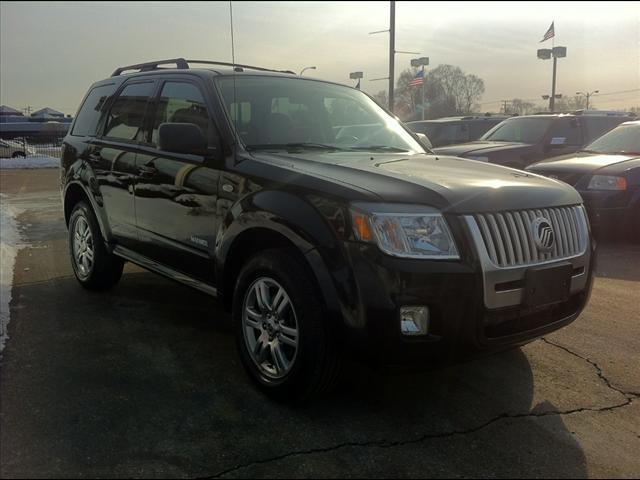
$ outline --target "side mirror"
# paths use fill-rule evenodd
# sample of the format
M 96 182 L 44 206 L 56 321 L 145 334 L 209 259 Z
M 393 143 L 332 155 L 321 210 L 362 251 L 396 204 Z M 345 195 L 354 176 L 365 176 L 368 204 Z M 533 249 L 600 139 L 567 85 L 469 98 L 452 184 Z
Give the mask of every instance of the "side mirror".
M 415 133 L 415 135 L 418 141 L 422 146 L 428 150 L 431 150 L 433 147 L 429 139 L 425 134 L 421 133 Z
M 207 145 L 207 141 L 201 129 L 197 125 L 190 123 L 164 123 L 159 126 L 158 134 L 159 140 L 159 148 L 164 151 L 176 153 L 199 155 L 206 156 L 208 152 Z

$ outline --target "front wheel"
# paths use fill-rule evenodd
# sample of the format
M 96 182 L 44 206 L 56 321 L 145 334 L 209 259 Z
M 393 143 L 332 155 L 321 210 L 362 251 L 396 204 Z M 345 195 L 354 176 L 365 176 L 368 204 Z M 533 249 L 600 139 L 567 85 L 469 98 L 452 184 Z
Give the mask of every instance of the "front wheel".
M 258 254 L 249 260 L 240 273 L 234 294 L 234 326 L 238 348 L 245 369 L 262 390 L 276 399 L 295 401 L 306 400 L 333 387 L 339 371 L 340 359 L 339 351 L 333 341 L 328 323 L 323 314 L 324 310 L 307 270 L 302 262 L 294 253 L 283 250 L 268 250 Z
M 77 204 L 73 210 L 69 222 L 69 246 L 72 266 L 77 279 L 83 287 L 93 290 L 105 290 L 114 286 L 119 280 L 122 274 L 124 264 L 123 260 L 108 252 L 93 210 L 86 202 L 82 201 Z

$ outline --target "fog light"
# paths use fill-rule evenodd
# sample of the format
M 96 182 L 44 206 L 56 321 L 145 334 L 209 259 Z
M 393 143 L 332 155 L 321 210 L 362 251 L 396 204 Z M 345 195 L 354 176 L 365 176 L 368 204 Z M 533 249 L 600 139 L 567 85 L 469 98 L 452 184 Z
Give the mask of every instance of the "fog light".
M 412 336 L 425 335 L 428 333 L 429 315 L 429 309 L 425 306 L 405 306 L 400 308 L 401 331 L 403 335 Z

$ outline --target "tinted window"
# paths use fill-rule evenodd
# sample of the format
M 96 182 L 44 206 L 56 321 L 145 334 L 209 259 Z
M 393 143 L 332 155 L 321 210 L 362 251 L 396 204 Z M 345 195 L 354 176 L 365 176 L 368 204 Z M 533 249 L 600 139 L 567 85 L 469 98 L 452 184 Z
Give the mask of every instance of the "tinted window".
M 479 138 L 491 128 L 500 121 L 476 121 L 468 123 L 469 129 L 469 140 L 475 140 Z
M 590 118 L 586 117 L 583 120 L 587 142 L 593 141 L 621 123 L 630 119 L 621 117 L 602 117 L 598 118 L 596 117 Z
M 518 142 L 534 144 L 540 141 L 552 123 L 554 122 L 555 118 L 543 117 L 520 117 L 506 120 L 497 125 L 486 133 L 481 139 L 485 140 L 511 142 Z
M 554 124 L 549 134 L 551 144 L 561 145 L 578 146 L 582 145 L 582 134 L 579 122 L 576 118 L 559 118 Z
M 148 101 L 153 92 L 154 85 L 152 82 L 144 83 L 131 84 L 125 87 L 113 104 L 109 113 L 105 130 L 105 136 L 113 138 L 143 141 L 143 128 L 144 118 Z
M 158 141 L 158 132 L 159 126 L 163 123 L 191 123 L 197 125 L 202 131 L 207 138 L 211 139 L 213 126 L 205 104 L 204 97 L 198 88 L 194 85 L 190 83 L 180 82 L 168 82 L 164 84 L 156 109 L 155 119 L 152 131 L 152 143 L 157 145 Z
M 81 136 L 94 136 L 96 133 L 96 129 L 105 107 L 107 99 L 115 92 L 115 84 L 94 87 L 89 93 L 78 113 L 73 128 L 72 135 Z

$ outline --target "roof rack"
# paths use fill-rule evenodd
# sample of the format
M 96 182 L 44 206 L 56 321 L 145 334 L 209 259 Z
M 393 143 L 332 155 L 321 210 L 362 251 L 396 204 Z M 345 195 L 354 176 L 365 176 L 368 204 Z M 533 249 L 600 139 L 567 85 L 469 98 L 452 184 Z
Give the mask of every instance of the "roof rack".
M 189 63 L 227 66 L 232 67 L 237 71 L 241 71 L 244 69 L 282 73 L 295 74 L 293 71 L 287 70 L 277 70 L 247 65 L 224 62 L 200 60 L 186 60 L 183 58 L 175 58 L 177 59 L 172 59 L 148 62 L 120 67 L 115 70 L 111 76 L 118 76 L 127 71 L 134 70 L 141 72 L 156 70 L 162 65 L 175 65 L 175 69 L 189 69 Z

